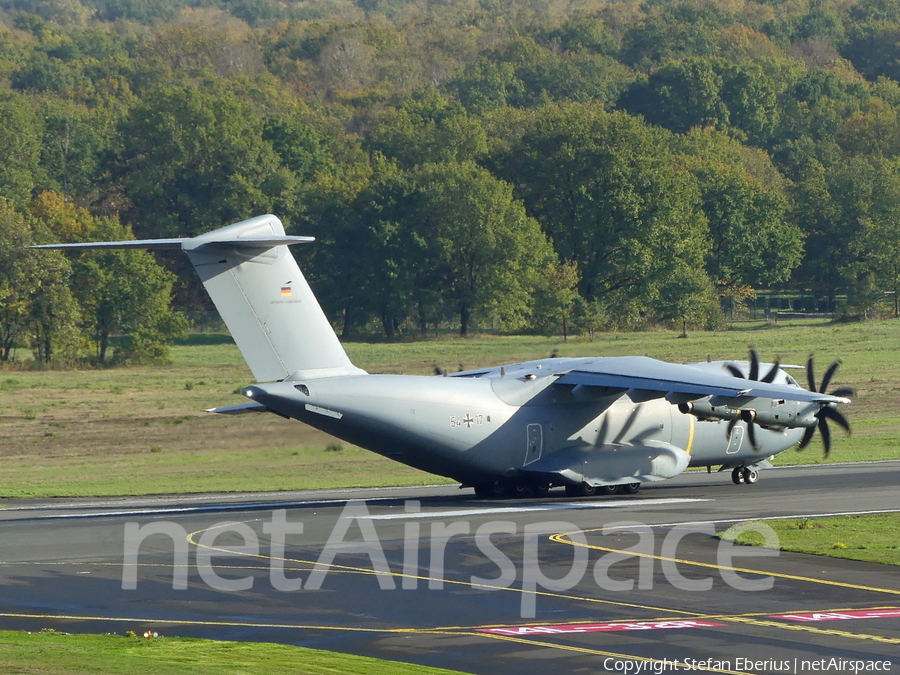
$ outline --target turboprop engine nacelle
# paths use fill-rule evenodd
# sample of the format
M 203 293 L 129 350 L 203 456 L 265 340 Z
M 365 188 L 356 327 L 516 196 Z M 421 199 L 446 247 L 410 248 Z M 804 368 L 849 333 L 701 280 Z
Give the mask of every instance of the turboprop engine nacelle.
M 681 403 L 677 408 L 684 414 L 690 414 L 701 420 L 709 421 L 718 420 L 732 420 L 738 416 L 747 423 L 755 423 L 764 428 L 775 429 L 813 427 L 819 423 L 815 414 L 819 409 L 820 405 L 780 399 L 767 399 L 746 397 L 735 399 L 723 399 L 719 397 L 709 397 L 703 399 Z

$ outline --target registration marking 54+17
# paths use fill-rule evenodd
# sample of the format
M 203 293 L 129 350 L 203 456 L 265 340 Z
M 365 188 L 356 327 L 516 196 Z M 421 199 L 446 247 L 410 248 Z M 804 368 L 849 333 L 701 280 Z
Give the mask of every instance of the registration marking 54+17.
M 485 420 L 485 416 L 482 414 L 474 414 L 466 413 L 465 416 L 450 416 L 450 428 L 457 428 L 461 427 L 470 428 L 473 426 L 480 426 L 484 424 Z

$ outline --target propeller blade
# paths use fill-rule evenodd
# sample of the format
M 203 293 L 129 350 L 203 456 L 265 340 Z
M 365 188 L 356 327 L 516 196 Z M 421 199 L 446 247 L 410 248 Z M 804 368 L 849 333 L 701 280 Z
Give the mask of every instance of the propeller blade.
M 855 397 L 856 393 L 854 389 L 850 387 L 842 387 L 832 391 L 830 395 L 835 396 L 849 398 Z
M 821 432 L 824 446 L 824 454 L 827 458 L 831 449 L 831 433 L 826 420 L 825 417 L 821 417 L 818 427 Z
M 806 368 L 808 387 L 810 391 L 817 392 L 818 390 L 815 383 L 814 364 L 813 354 L 810 354 L 807 361 Z
M 755 424 L 751 422 L 747 424 L 747 430 L 748 436 L 750 443 L 754 450 L 758 450 L 758 446 L 756 441 Z
M 727 363 L 723 365 L 730 373 L 732 376 L 740 378 L 745 380 L 745 377 L 738 367 L 731 363 Z
M 820 393 L 826 392 L 828 386 L 834 374 L 838 368 L 841 364 L 841 360 L 837 360 L 828 367 L 825 373 L 821 384 Z
M 776 376 L 780 367 L 780 359 L 776 358 L 776 359 L 771 368 L 762 379 L 761 381 L 765 383 L 772 383 Z
M 727 428 L 726 437 L 730 439 L 734 428 L 740 420 L 740 415 L 735 415 L 729 422 Z
M 759 359 L 757 351 L 752 347 L 750 350 L 750 368 L 748 378 L 750 380 L 757 381 L 759 374 Z
M 803 450 L 808 446 L 812 439 L 814 435 L 816 427 L 807 427 L 801 440 L 798 446 L 798 450 Z
M 851 431 L 849 423 L 842 413 L 840 413 L 837 409 L 830 406 L 824 406 L 817 414 L 823 422 L 826 418 L 832 420 L 844 429 L 849 434 Z

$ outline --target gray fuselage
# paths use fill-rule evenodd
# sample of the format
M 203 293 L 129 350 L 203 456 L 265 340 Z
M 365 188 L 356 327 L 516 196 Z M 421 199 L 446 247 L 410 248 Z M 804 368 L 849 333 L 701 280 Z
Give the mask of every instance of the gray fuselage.
M 662 398 L 636 402 L 622 393 L 604 396 L 589 390 L 555 384 L 557 370 L 563 360 L 551 359 L 444 377 L 395 375 L 365 375 L 253 385 L 244 394 L 283 416 L 297 419 L 344 440 L 416 468 L 470 484 L 539 473 L 558 485 L 585 481 L 595 484 L 620 484 L 630 480 L 661 480 L 686 468 L 676 463 L 659 471 L 635 463 L 635 456 L 649 456 L 670 447 L 669 454 L 685 453 L 690 457 L 680 463 L 693 466 L 722 465 L 728 467 L 755 464 L 798 443 L 803 429 L 758 430 L 756 450 L 747 442 L 744 423 L 739 423 L 728 438 L 726 420 L 701 421 Z M 620 464 L 624 462 L 625 470 L 603 470 Z

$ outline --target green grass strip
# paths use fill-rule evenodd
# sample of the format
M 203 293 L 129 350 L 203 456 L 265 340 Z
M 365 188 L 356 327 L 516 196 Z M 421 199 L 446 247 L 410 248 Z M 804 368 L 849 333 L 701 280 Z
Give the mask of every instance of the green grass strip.
M 885 564 L 900 565 L 900 513 L 870 515 L 776 520 L 765 520 L 765 524 L 773 528 L 778 535 L 781 550 Z M 765 545 L 761 533 L 751 531 L 742 532 L 735 538 L 734 527 L 718 535 L 724 539 L 743 545 L 760 546 Z
M 7 675 L 213 675 L 337 675 L 345 674 L 438 675 L 458 672 L 416 665 L 278 644 L 203 640 L 199 639 L 126 637 L 110 635 L 80 635 L 43 631 L 39 633 L 0 631 L 0 673 Z

